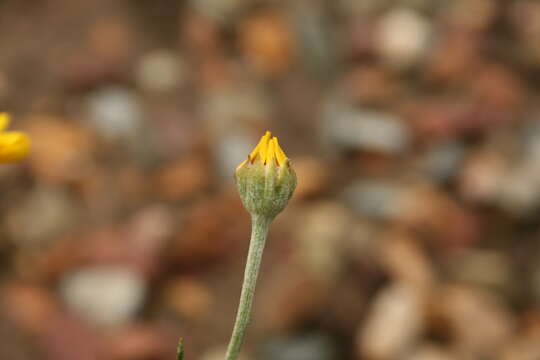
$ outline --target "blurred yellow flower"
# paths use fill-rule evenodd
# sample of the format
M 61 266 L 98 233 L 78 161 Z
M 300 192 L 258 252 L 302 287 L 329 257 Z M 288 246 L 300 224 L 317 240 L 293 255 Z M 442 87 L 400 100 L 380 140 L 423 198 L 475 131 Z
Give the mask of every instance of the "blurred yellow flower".
M 4 112 L 0 113 L 0 163 L 7 163 L 20 161 L 26 157 L 30 150 L 30 139 L 26 133 L 15 131 L 5 131 L 10 122 L 10 115 Z

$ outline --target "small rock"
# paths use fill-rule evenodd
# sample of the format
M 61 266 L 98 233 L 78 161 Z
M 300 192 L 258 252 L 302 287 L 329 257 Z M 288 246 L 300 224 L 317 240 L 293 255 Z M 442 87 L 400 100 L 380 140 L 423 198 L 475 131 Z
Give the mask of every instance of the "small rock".
M 353 210 L 366 215 L 378 218 L 388 219 L 395 218 L 401 211 L 399 204 L 406 190 L 398 185 L 386 182 L 376 181 L 360 181 L 348 186 L 343 192 L 341 197 Z
M 60 293 L 69 308 L 76 314 L 90 323 L 103 326 L 114 326 L 130 321 L 143 304 L 147 285 L 140 275 L 128 268 L 120 266 L 108 266 L 104 265 L 82 268 L 68 274 L 61 280 Z
M 395 283 L 381 291 L 375 299 L 364 325 L 360 329 L 357 335 L 357 348 L 360 356 L 368 358 L 381 360 L 402 358 L 411 348 L 418 339 L 423 329 L 424 320 L 420 300 L 414 288 L 400 283 Z
M 360 110 L 360 111 L 345 107 L 331 109 L 326 118 L 328 135 L 331 141 L 340 147 L 345 148 L 378 152 L 392 155 L 405 152 L 408 148 L 411 140 L 409 129 L 401 119 L 393 114 L 375 111 Z
M 404 8 L 396 8 L 384 15 L 378 25 L 378 41 L 379 51 L 384 60 L 390 65 L 399 68 L 415 65 L 426 53 L 429 39 L 431 35 L 431 23 L 416 11 L 412 9 Z
M 113 140 L 120 139 L 137 140 L 143 125 L 143 115 L 139 100 L 135 94 L 128 90 L 120 87 L 108 87 L 96 91 L 90 94 L 87 99 L 88 113 L 88 121 L 107 139 Z
M 186 64 L 183 63 L 182 59 L 177 53 L 167 50 L 158 50 L 146 54 L 140 61 L 136 70 L 136 79 L 139 86 L 144 90 L 150 92 L 159 93 L 168 92 L 177 89 L 186 77 Z
M 376 257 L 393 279 L 404 283 L 413 287 L 420 293 L 424 293 L 432 289 L 435 283 L 436 275 L 430 260 L 422 249 L 420 242 L 408 233 L 402 231 L 390 230 L 380 236 L 377 242 L 378 249 L 378 253 Z

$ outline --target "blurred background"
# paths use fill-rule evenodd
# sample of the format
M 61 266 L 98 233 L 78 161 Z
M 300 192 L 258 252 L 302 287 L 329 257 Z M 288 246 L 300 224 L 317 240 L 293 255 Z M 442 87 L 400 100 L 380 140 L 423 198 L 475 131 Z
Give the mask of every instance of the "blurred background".
M 13 113 L 13 128 L 28 132 L 33 140 L 33 155 L 21 164 L 0 166 L 0 358 L 4 360 L 173 360 L 178 336 L 185 337 L 187 360 L 220 360 L 230 335 L 239 295 L 249 236 L 249 219 L 238 198 L 231 174 L 267 129 L 277 135 L 299 176 L 299 186 L 288 208 L 273 222 L 255 301 L 253 319 L 244 347 L 244 360 L 539 360 L 540 350 L 540 2 L 521 0 L 337 0 L 333 1 L 167 0 L 144 1 L 0 0 L 0 109 Z

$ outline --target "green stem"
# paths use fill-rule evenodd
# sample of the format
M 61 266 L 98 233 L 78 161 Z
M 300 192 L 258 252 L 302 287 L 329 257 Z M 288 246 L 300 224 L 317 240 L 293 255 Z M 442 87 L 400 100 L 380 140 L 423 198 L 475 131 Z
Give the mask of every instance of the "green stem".
M 244 278 L 237 315 L 230 342 L 227 349 L 226 360 L 236 360 L 239 354 L 246 328 L 250 320 L 251 309 L 259 270 L 264 249 L 269 226 L 272 220 L 265 216 L 259 215 L 252 215 L 252 231 Z

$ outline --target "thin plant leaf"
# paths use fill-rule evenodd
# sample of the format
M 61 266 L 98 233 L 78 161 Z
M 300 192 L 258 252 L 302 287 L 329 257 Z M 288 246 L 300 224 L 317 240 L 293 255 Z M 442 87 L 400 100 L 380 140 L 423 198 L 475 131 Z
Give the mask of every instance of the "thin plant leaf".
M 180 338 L 178 343 L 177 352 L 177 360 L 184 360 L 184 347 L 183 338 Z

